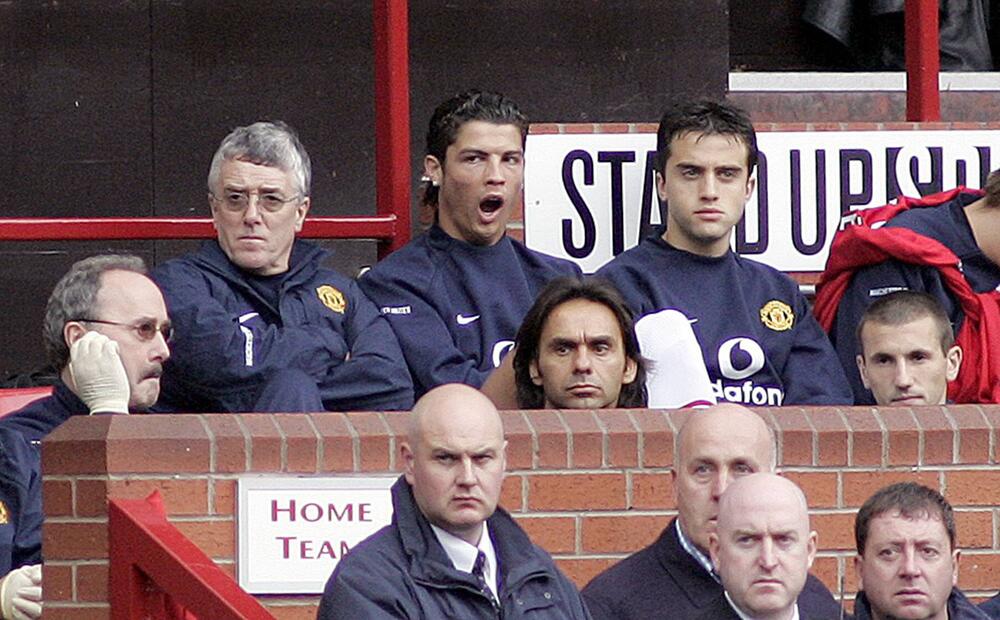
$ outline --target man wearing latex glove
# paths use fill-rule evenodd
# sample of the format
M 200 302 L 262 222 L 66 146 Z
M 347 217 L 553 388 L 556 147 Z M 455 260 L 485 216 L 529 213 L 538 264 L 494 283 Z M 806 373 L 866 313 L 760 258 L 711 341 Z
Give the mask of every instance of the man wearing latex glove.
M 41 526 L 43 521 L 40 489 L 41 479 L 38 454 L 19 432 L 0 427 L 0 576 L 0 616 L 5 619 L 38 618 L 41 614 Z
M 163 363 L 171 356 L 168 345 L 172 332 L 163 297 L 154 282 L 146 276 L 146 268 L 141 258 L 127 255 L 100 255 L 78 261 L 57 284 L 48 301 L 43 332 L 47 351 L 52 363 L 62 371 L 51 396 L 35 401 L 0 421 L 0 426 L 17 430 L 30 442 L 36 443 L 72 415 L 95 413 L 124 413 L 146 410 L 158 400 Z
M 42 569 L 40 564 L 33 564 L 16 569 L 7 574 L 0 582 L 0 609 L 2 609 L 2 617 L 6 620 L 33 620 L 42 616 Z

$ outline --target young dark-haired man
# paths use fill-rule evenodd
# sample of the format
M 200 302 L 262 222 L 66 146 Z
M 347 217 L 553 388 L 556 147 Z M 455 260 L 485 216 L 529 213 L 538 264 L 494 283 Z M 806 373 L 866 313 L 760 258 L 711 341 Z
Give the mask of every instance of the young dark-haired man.
M 850 404 L 850 391 L 831 344 L 812 316 L 807 303 L 794 281 L 772 268 L 736 255 L 730 248 L 732 233 L 755 186 L 751 174 L 757 159 L 756 136 L 746 112 L 727 103 L 702 101 L 675 106 L 662 117 L 657 135 L 658 169 L 656 181 L 659 197 L 667 206 L 666 226 L 598 271 L 618 287 L 640 322 L 643 316 L 671 307 L 688 315 L 698 340 L 717 399 L 749 405 Z
M 862 312 L 877 298 L 901 289 L 927 292 L 944 306 L 965 361 L 949 391 L 949 398 L 956 403 L 1000 403 L 1000 265 L 1000 168 L 989 174 L 983 191 L 961 187 L 917 199 L 900 196 L 887 206 L 857 212 L 854 222 L 834 237 L 827 264 L 817 290 L 815 314 L 831 338 L 850 381 L 857 405 L 874 402 L 855 369 L 857 350 L 855 330 Z
M 499 93 L 472 90 L 459 94 L 438 106 L 430 121 L 424 167 L 427 184 L 425 202 L 435 208 L 435 224 L 426 232 L 367 272 L 359 281 L 362 288 L 388 318 L 398 338 L 411 373 L 417 398 L 436 385 L 457 382 L 480 388 L 512 347 L 517 329 L 540 288 L 553 277 L 581 273 L 573 263 L 534 252 L 506 235 L 506 225 L 522 197 L 525 140 L 529 123 L 515 103 Z
M 962 350 L 956 345 L 950 323 L 941 304 L 931 295 L 914 291 L 897 291 L 875 301 L 863 314 L 857 329 L 859 351 L 857 363 L 863 383 L 872 393 L 878 405 L 940 405 L 946 402 L 948 382 L 955 379 L 961 366 Z

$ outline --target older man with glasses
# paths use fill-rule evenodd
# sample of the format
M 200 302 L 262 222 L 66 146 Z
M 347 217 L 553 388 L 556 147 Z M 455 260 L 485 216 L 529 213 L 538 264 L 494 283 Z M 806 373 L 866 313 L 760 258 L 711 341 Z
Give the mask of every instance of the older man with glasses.
M 410 408 L 413 401 L 412 383 L 396 338 L 385 319 L 352 280 L 323 266 L 329 254 L 316 245 L 296 239 L 310 208 L 310 158 L 293 130 L 282 122 L 260 122 L 233 130 L 217 149 L 208 174 L 208 200 L 218 238 L 204 244 L 198 252 L 165 263 L 152 274 L 162 289 L 177 329 L 173 358 L 165 367 L 162 396 L 156 411 L 219 412 L 260 411 L 385 410 Z
M 47 303 L 43 333 L 48 356 L 61 375 L 50 396 L 36 401 L 0 420 L 0 426 L 17 430 L 30 442 L 37 443 L 52 430 L 73 415 L 93 413 L 125 413 L 148 410 L 158 399 L 163 365 L 170 356 L 169 344 L 173 331 L 160 290 L 146 274 L 146 268 L 141 258 L 129 255 L 98 255 L 79 261 L 58 282 Z
M 0 619 L 35 619 L 42 615 L 41 592 L 41 479 L 37 446 L 43 437 L 72 416 L 98 413 L 125 414 L 148 409 L 158 400 L 163 363 L 169 358 L 172 328 L 161 292 L 148 276 L 142 258 L 129 255 L 98 255 L 79 261 L 58 281 L 47 303 L 43 333 L 49 358 L 61 372 L 50 396 L 31 403 L 0 421 L 0 575 Z

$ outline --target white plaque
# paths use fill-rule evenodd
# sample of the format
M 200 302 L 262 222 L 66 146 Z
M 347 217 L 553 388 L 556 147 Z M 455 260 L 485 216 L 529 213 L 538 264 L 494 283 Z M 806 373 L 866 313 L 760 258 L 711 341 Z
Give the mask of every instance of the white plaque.
M 320 594 L 339 559 L 356 544 L 390 523 L 392 512 L 390 488 L 399 476 L 330 477 L 241 476 L 237 482 L 238 501 L 237 506 L 238 548 L 237 575 L 240 586 L 252 594 Z

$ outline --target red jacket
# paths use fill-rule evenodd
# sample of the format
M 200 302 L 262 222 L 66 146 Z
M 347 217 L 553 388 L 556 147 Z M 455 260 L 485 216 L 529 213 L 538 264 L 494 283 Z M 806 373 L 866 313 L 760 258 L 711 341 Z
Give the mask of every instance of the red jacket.
M 891 260 L 932 267 L 937 270 L 960 305 L 965 316 L 955 341 L 963 349 L 963 360 L 958 377 L 948 387 L 948 400 L 960 403 L 977 403 L 1000 402 L 1000 292 L 974 293 L 959 268 L 960 262 L 954 253 L 938 241 L 905 228 L 881 226 L 901 212 L 913 208 L 935 207 L 954 199 L 962 192 L 983 194 L 979 191 L 960 187 L 952 190 L 916 199 L 900 196 L 895 203 L 876 208 L 858 211 L 854 222 L 836 235 L 833 241 L 826 267 L 817 286 L 814 314 L 822 327 L 829 332 L 832 328 L 839 304 L 855 272 L 865 266 Z

